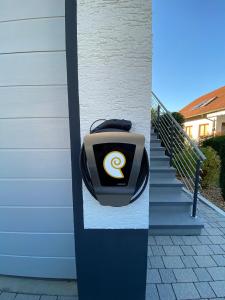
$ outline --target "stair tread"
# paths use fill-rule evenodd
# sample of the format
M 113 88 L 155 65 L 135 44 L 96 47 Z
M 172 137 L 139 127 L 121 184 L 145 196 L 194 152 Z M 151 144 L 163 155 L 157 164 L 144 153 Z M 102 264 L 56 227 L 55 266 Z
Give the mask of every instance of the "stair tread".
M 176 170 L 175 168 L 168 166 L 160 166 L 154 167 L 155 166 L 151 167 L 150 166 L 150 171 L 153 172 L 175 172 Z
M 155 160 L 169 160 L 169 157 L 165 155 L 158 155 L 156 156 L 151 157 L 150 155 L 150 158 L 153 158 Z
M 173 186 L 175 185 L 178 186 L 183 186 L 183 183 L 177 179 L 175 178 L 159 178 L 161 179 L 155 178 L 154 177 L 150 179 L 150 183 L 151 187 L 152 185 L 167 186 L 171 186 L 169 185 Z
M 192 200 L 191 197 L 184 192 L 178 193 L 165 191 L 161 191 L 160 193 L 157 191 L 151 191 L 150 189 L 150 205 L 158 205 L 162 204 L 166 205 L 173 204 L 192 204 Z
M 166 212 L 162 212 L 151 214 L 151 209 L 150 211 L 150 228 L 156 227 L 159 228 L 165 227 L 169 228 L 182 227 L 180 228 L 189 227 L 204 227 L 202 222 L 200 218 L 194 218 L 186 213 L 179 213 L 179 215 L 176 211 L 174 212 L 170 212 L 169 214 Z

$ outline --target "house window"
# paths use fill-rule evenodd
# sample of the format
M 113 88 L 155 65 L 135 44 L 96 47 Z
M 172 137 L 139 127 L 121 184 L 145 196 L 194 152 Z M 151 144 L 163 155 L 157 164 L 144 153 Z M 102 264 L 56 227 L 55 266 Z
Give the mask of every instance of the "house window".
M 186 125 L 185 130 L 188 136 L 192 138 L 192 130 L 193 126 L 187 126 Z
M 205 137 L 209 135 L 209 124 L 201 124 L 199 127 L 199 137 Z

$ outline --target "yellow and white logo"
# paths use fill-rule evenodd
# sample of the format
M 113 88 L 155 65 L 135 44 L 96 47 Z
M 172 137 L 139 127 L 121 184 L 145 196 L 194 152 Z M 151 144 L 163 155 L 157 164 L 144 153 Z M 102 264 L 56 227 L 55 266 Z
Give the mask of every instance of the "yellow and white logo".
M 103 166 L 106 173 L 110 176 L 114 178 L 119 179 L 124 178 L 124 175 L 122 171 L 120 170 L 125 166 L 126 162 L 126 159 L 123 153 L 122 153 L 118 151 L 112 151 L 106 155 L 103 162 Z

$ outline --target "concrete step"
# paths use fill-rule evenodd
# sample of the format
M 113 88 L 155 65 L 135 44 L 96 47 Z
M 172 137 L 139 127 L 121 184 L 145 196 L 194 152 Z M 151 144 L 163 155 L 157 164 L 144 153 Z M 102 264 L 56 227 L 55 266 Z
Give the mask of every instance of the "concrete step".
M 192 207 L 190 203 L 185 204 L 181 205 L 177 204 L 173 204 L 167 203 L 167 205 L 150 205 L 150 213 L 154 215 L 154 214 L 158 214 L 160 213 L 164 215 L 166 214 L 168 215 L 175 214 L 177 215 L 186 214 L 186 216 L 187 216 L 191 215 L 191 211 Z
M 198 218 L 194 218 L 189 214 L 185 212 L 181 212 L 177 213 L 176 211 L 172 212 L 171 210 L 168 214 L 168 212 L 160 210 L 151 210 L 151 207 L 150 210 L 150 219 L 149 234 L 152 235 L 200 235 L 201 231 L 201 230 L 204 226 L 203 227 L 203 222 Z
M 150 148 L 154 146 L 160 146 L 161 144 L 161 140 L 154 137 L 155 138 L 151 138 L 150 143 Z
M 172 191 L 167 189 L 163 190 L 159 193 L 158 190 L 155 189 L 155 190 L 150 189 L 150 206 L 188 206 L 192 205 L 193 201 L 191 197 L 181 189 L 179 192 L 175 193 Z
M 161 156 L 165 155 L 165 148 L 159 145 L 155 146 L 151 146 L 150 149 L 150 157 L 157 156 Z
M 168 157 L 164 155 L 159 155 L 161 156 L 157 156 L 151 157 L 150 155 L 150 163 L 151 167 L 169 167 L 170 160 L 169 157 Z
M 151 133 L 151 139 L 157 139 L 157 134 L 155 133 Z
M 183 187 L 183 183 L 177 179 L 176 178 L 160 179 L 152 177 L 150 181 L 150 187 L 167 187 L 165 188 L 170 187 L 178 187 L 182 188 Z
M 176 169 L 172 167 L 154 167 L 150 166 L 150 178 L 155 178 L 161 180 L 159 179 L 175 178 L 176 176 Z
M 184 186 L 182 182 L 181 182 L 175 178 L 165 178 L 159 179 L 151 177 L 150 180 L 150 188 L 152 191 L 160 193 L 165 190 L 171 193 L 180 193 L 182 190 Z

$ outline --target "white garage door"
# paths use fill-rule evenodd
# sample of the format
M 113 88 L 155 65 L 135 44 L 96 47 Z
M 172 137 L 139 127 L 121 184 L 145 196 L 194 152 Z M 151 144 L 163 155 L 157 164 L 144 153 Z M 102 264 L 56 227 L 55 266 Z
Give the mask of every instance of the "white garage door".
M 65 37 L 64 0 L 0 0 L 0 64 L 1 68 L 0 77 L 0 221 L 0 274 L 23 276 L 57 278 L 75 278 L 74 251 L 70 151 L 68 109 L 65 46 Z

